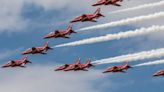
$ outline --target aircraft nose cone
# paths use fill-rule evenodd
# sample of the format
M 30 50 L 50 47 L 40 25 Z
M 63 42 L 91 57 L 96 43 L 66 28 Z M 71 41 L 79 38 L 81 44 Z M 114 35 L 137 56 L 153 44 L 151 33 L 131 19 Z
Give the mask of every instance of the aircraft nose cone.
M 51 34 L 50 32 L 48 35 L 47 33 L 44 37 L 44 39 L 49 38 L 50 38 Z
M 47 39 L 48 38 L 47 34 L 45 37 L 44 35 L 44 39 Z
M 154 74 L 153 74 L 154 77 L 158 75 Z
M 54 69 L 54 71 L 59 71 L 63 69 L 60 68 L 56 68 L 58 69 Z
M 76 21 L 71 20 L 73 21 L 70 21 L 70 23 L 74 23 Z
M 9 66 L 6 65 L 2 65 L 4 66 L 1 66 L 1 68 L 5 68 Z
M 59 71 L 59 69 L 54 69 L 54 71 Z
M 101 73 L 107 73 L 109 71 L 104 71 Z
M 27 52 L 22 52 L 22 55 L 25 55 L 26 53 Z
M 95 4 L 91 5 L 94 6 L 95 6 Z
M 152 75 L 154 76 L 158 76 L 158 74 L 156 73 L 154 74 Z
M 5 66 L 1 66 L 1 68 L 5 68 Z

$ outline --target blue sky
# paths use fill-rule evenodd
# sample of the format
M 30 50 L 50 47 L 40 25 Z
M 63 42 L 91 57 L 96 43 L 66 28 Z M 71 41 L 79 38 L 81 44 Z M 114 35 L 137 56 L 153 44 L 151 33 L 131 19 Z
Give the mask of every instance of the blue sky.
M 118 92 L 123 91 L 127 92 L 150 91 L 148 92 L 162 91 L 164 88 L 162 87 L 164 79 L 161 77 L 157 78 L 153 78 L 152 74 L 160 69 L 164 69 L 163 65 L 140 67 L 135 68 L 130 70 L 124 74 L 102 74 L 103 69 L 107 68 L 109 66 L 122 64 L 123 63 L 116 64 L 112 64 L 98 65 L 96 68 L 92 69 L 88 72 L 72 72 L 68 73 L 58 72 L 54 72 L 53 69 L 58 65 L 67 63 L 71 63 L 79 57 L 84 61 L 88 58 L 95 60 L 111 57 L 113 57 L 125 54 L 133 53 L 160 48 L 163 48 L 164 42 L 163 31 L 158 33 L 152 34 L 144 36 L 135 37 L 124 39 L 105 42 L 92 44 L 88 45 L 83 45 L 75 47 L 68 47 L 56 48 L 52 51 L 49 51 L 47 55 L 30 55 L 29 58 L 33 63 L 28 65 L 27 69 L 22 69 L 18 68 L 14 69 L 0 69 L 1 78 L 0 89 L 4 92 L 34 92 L 38 91 L 43 92 L 47 91 L 48 92 L 104 92 L 108 91 L 113 92 Z M 21 0 L 14 0 L 10 2 L 7 0 L 0 0 L 1 4 L 0 23 L 0 49 L 0 64 L 3 64 L 10 60 L 14 59 L 18 59 L 22 57 L 21 52 L 30 47 L 43 45 L 47 40 L 50 44 L 52 46 L 64 43 L 78 40 L 90 37 L 94 37 L 104 35 L 108 33 L 117 33 L 123 31 L 133 30 L 137 28 L 146 27 L 154 24 L 158 25 L 163 25 L 162 19 L 153 20 L 151 21 L 132 24 L 124 26 L 117 27 L 101 30 L 85 32 L 71 35 L 71 39 L 56 39 L 44 40 L 43 37 L 46 34 L 54 30 L 59 29 L 65 29 L 72 18 L 81 14 L 93 12 L 96 8 L 89 6 L 97 0 L 79 0 L 81 1 L 73 0 L 27 0 L 29 1 Z M 98 24 L 135 16 L 154 13 L 160 11 L 162 7 L 158 7 L 157 9 L 139 10 L 136 12 L 114 15 L 109 16 L 108 12 L 147 3 L 161 1 L 159 0 L 151 0 L 149 1 L 145 0 L 135 1 L 129 0 L 131 1 L 126 0 L 121 4 L 124 5 L 120 8 L 111 6 L 107 7 L 101 7 L 103 13 L 107 16 L 104 19 L 100 18 L 98 23 L 78 23 L 73 25 L 75 30 L 86 26 Z M 149 59 L 148 60 L 138 61 L 129 64 L 133 65 L 151 60 Z M 152 61 L 157 59 L 151 59 Z

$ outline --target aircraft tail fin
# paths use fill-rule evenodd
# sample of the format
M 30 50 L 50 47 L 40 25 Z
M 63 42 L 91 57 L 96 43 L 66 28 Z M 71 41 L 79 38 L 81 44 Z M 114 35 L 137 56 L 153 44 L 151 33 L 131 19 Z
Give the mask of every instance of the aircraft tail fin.
M 48 43 L 49 44 L 47 41 L 44 45 L 44 47 L 48 47 Z
M 86 62 L 85 64 L 87 68 L 94 67 L 96 67 L 92 64 L 91 63 L 91 59 L 89 58 Z
M 22 64 L 33 63 L 28 60 L 28 56 L 26 56 L 22 59 L 22 61 L 23 59 Z
M 86 65 L 90 64 L 91 62 L 90 58 L 86 60 Z
M 69 24 L 68 28 L 67 26 L 67 30 L 73 29 L 72 28 L 72 24 Z
M 96 14 L 100 13 L 101 9 L 99 8 L 93 13 Z
M 51 51 L 52 49 L 53 48 L 49 47 L 49 43 L 47 41 L 44 45 L 45 52 L 46 51 L 50 49 Z
M 133 67 L 129 65 L 128 61 L 126 61 L 124 67 L 129 68 L 133 68 Z
M 96 18 L 101 17 L 106 17 L 104 15 L 100 13 L 101 9 L 99 7 L 94 13 L 94 16 L 95 14 Z
M 127 62 L 126 60 L 125 65 L 128 65 L 128 61 Z
M 78 33 L 74 31 L 71 24 L 70 24 L 67 29 L 69 31 L 68 34 L 70 35 L 72 33 Z
M 23 61 L 27 60 L 28 56 L 26 56 L 22 58 Z
M 80 64 L 80 60 L 82 59 L 78 58 L 75 63 L 76 64 Z

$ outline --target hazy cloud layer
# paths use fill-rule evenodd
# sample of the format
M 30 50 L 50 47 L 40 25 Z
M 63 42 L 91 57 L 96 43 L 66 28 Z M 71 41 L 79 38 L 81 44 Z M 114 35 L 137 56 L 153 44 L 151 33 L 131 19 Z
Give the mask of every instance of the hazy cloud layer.
M 65 11 L 76 12 L 87 13 L 96 9 L 98 7 L 92 7 L 91 4 L 92 4 L 96 1 L 90 0 L 81 0 L 80 2 L 76 0 L 37 0 L 27 0 L 29 1 L 23 0 L 11 0 L 13 1 L 7 0 L 0 0 L 0 11 L 1 9 L 0 16 L 0 32 L 10 31 L 9 32 L 21 31 L 31 23 L 25 19 L 23 19 L 21 14 L 24 8 L 26 7 L 23 7 L 27 4 L 32 4 L 41 7 L 45 10 L 47 11 L 50 10 L 59 10 L 64 12 Z M 126 8 L 148 3 L 161 1 L 159 0 L 144 0 L 136 1 L 129 0 L 131 1 L 126 0 L 122 3 L 122 7 L 118 7 L 112 6 L 102 7 L 103 9 L 103 13 L 107 13 L 106 14 L 107 17 L 101 20 L 100 19 L 100 24 L 103 20 L 104 23 L 106 20 L 112 21 L 129 17 L 136 16 L 153 13 L 159 11 L 161 11 L 163 7 L 159 7 L 151 9 L 134 11 L 135 12 L 128 12 L 120 14 L 117 14 L 117 16 L 111 15 L 110 16 L 110 11 L 112 11 Z M 134 24 L 137 25 L 142 26 L 144 25 L 142 24 L 151 26 L 150 25 L 147 21 L 146 23 Z M 154 24 L 158 24 L 159 22 L 157 21 L 155 21 Z M 76 14 L 75 16 L 77 16 Z M 161 23 L 161 20 L 160 22 Z
M 92 70 L 88 72 L 54 72 L 52 66 L 47 65 L 41 66 L 43 65 L 39 65 L 37 66 L 28 67 L 25 69 L 19 69 L 21 68 L 13 69 L 4 69 L 0 71 L 1 75 L 0 82 L 1 80 L 0 87 L 1 91 L 6 92 L 78 92 L 101 92 L 104 86 L 112 89 L 112 83 L 109 81 L 104 83 L 100 80 L 102 79 L 102 80 L 106 77 L 98 70 Z M 100 83 L 102 84 L 101 87 L 95 87 L 97 84 L 94 83 Z
M 21 12 L 23 8 L 23 0 L 0 0 L 0 12 L 1 10 L 0 15 L 0 32 L 9 31 L 19 31 L 24 28 L 27 24 L 26 25 L 27 21 L 22 19 L 20 13 L 21 15 Z
M 21 52 L 22 48 L 17 48 L 19 49 L 11 50 L 8 49 L 0 50 L 0 60 L 3 59 L 7 58 L 11 56 Z

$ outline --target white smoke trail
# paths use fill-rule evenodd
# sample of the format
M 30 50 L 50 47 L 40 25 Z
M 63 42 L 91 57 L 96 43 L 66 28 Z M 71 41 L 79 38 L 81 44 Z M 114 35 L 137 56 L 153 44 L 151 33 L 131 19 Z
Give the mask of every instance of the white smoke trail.
M 98 60 L 91 62 L 94 64 L 101 64 L 114 63 L 118 63 L 128 61 L 128 62 L 140 60 L 148 59 L 152 58 L 156 58 L 164 56 L 164 48 L 162 48 L 158 49 L 149 51 L 145 51 L 137 53 L 125 55 L 115 57 L 104 59 Z
M 110 34 L 103 36 L 91 38 L 85 39 L 78 41 L 67 43 L 55 46 L 56 47 L 71 46 L 76 46 L 86 44 L 90 44 L 100 42 L 112 40 L 118 39 L 131 37 L 143 35 L 154 32 L 163 31 L 164 31 L 164 26 L 151 26 L 153 27 L 145 28 L 137 29 L 133 31 L 122 32 L 115 34 Z
M 117 13 L 126 12 L 133 11 L 141 9 L 149 8 L 153 8 L 157 6 L 163 6 L 164 5 L 164 1 L 159 1 L 161 2 L 157 2 L 148 4 L 140 5 L 135 7 L 124 9 L 111 12 L 108 14 L 113 14 Z
M 144 21 L 152 19 L 164 17 L 164 12 L 160 12 L 156 13 L 148 15 L 139 16 L 131 18 L 129 18 L 121 20 L 108 23 L 102 24 L 97 25 L 83 28 L 79 29 L 78 31 L 92 30 L 95 29 L 101 29 L 105 28 L 118 26 L 125 25 L 138 22 Z
M 158 61 L 154 61 L 143 63 L 135 65 L 134 66 L 134 67 L 145 66 L 155 65 L 164 64 L 164 60 L 156 60 Z

